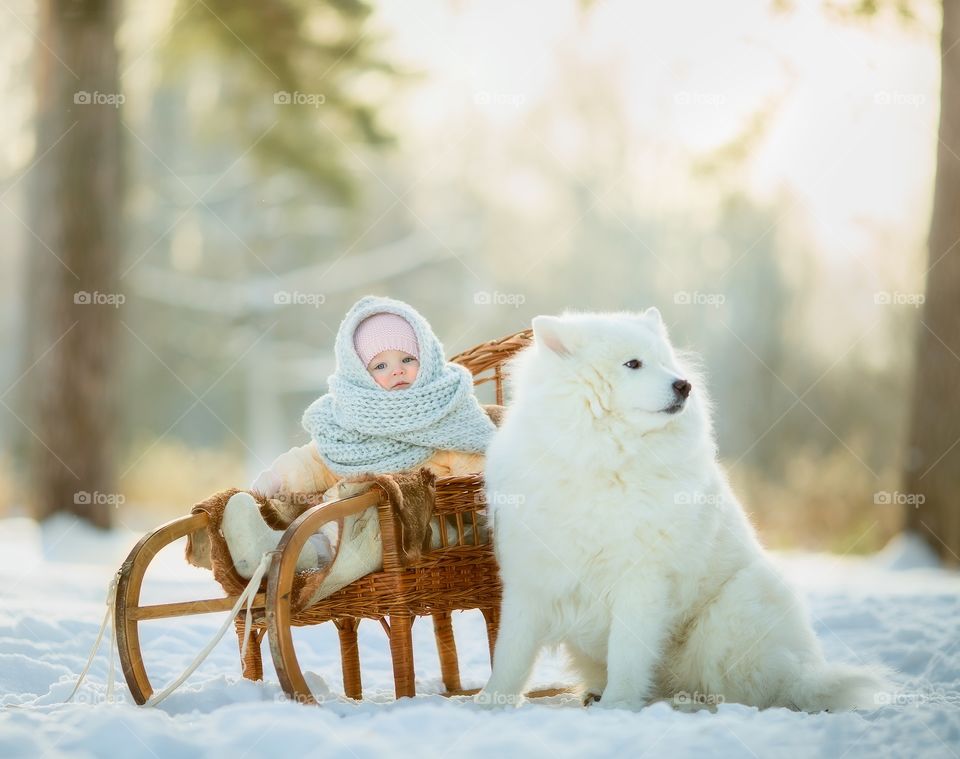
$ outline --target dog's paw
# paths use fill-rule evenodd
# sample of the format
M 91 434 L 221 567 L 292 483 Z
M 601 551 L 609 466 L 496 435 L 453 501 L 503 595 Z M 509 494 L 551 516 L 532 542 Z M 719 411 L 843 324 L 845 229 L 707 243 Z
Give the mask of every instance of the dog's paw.
M 586 707 L 597 703 L 601 701 L 601 694 L 593 692 L 586 692 L 582 698 L 582 704 Z
M 504 710 L 516 708 L 525 701 L 525 697 L 517 694 L 509 694 L 482 690 L 474 696 L 474 703 L 483 708 L 493 710 Z

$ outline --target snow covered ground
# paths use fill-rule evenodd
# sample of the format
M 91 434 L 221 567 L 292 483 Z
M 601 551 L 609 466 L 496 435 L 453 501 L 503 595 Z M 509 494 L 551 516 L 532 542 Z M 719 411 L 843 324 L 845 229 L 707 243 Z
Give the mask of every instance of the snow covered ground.
M 131 757 L 354 756 L 578 755 L 685 756 L 701 751 L 711 756 L 899 756 L 960 757 L 960 575 L 935 569 L 919 547 L 905 541 L 870 559 L 840 559 L 826 555 L 780 555 L 785 570 L 808 595 L 816 629 L 830 659 L 884 663 L 900 672 L 898 688 L 869 713 L 810 715 L 721 704 L 716 712 L 681 713 L 661 703 L 634 714 L 583 708 L 570 696 L 538 701 L 509 712 L 486 712 L 465 699 L 444 699 L 430 623 L 420 619 L 414 627 L 419 697 L 393 702 L 388 643 L 378 624 L 366 621 L 360 628 L 365 701 L 357 705 L 342 698 L 336 631 L 329 625 L 295 631 L 298 653 L 316 694 L 327 697 L 320 708 L 286 702 L 265 649 L 265 681 L 251 683 L 240 678 L 236 641 L 232 628 L 200 669 L 157 709 L 133 706 L 119 671 L 115 703 L 106 703 L 107 649 L 104 645 L 74 703 L 64 704 L 86 659 L 101 620 L 107 582 L 139 535 L 120 531 L 102 535 L 72 520 L 59 517 L 41 526 L 28 519 L 0 520 L 0 757 L 116 756 Z M 141 627 L 147 667 L 156 687 L 176 677 L 220 626 L 222 614 L 146 622 Z M 206 573 L 184 564 L 179 542 L 159 556 L 146 578 L 144 600 L 151 603 L 217 596 L 219 590 Z M 483 685 L 489 670 L 482 619 L 466 612 L 455 618 L 464 687 Z M 537 666 L 533 686 L 561 685 L 567 680 L 560 658 L 545 656 Z

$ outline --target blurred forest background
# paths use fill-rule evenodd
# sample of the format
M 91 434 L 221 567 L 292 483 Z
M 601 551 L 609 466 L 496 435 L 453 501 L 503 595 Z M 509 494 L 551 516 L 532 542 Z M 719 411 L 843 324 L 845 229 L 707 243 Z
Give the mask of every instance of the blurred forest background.
M 960 228 L 960 21 L 955 3 L 754 0 L 739 3 L 421 2 L 162 0 L 153 3 L 9 1 L 0 30 L 4 118 L 0 124 L 0 337 L 0 516 L 70 512 L 139 531 L 176 516 L 217 488 L 247 485 L 276 455 L 307 440 L 298 423 L 304 407 L 325 390 L 338 321 L 356 297 L 373 292 L 410 301 L 431 321 L 450 354 L 527 326 L 534 314 L 660 307 L 676 343 L 701 353 L 716 404 L 720 454 L 764 538 L 771 546 L 861 552 L 879 549 L 906 524 L 952 562 L 960 550 L 960 403 Z

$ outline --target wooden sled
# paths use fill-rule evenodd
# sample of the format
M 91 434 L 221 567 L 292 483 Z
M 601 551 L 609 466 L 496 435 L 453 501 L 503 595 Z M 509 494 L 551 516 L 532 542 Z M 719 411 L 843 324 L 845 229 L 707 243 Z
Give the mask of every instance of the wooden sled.
M 266 590 L 257 593 L 253 602 L 253 626 L 247 651 L 241 662 L 243 677 L 262 680 L 262 639 L 266 635 L 280 683 L 288 697 L 301 703 L 317 703 L 304 678 L 293 643 L 292 628 L 332 621 L 338 630 L 345 695 L 355 700 L 363 697 L 357 630 L 360 619 L 379 620 L 390 641 L 396 698 L 416 695 L 411 625 L 418 616 L 432 616 L 445 695 L 467 695 L 476 691 L 462 689 L 451 617 L 452 611 L 478 609 L 485 619 L 491 660 L 497 635 L 501 589 L 496 561 L 479 513 L 485 507 L 483 477 L 437 477 L 434 515 L 456 525 L 456 541 L 450 541 L 444 529 L 439 530 L 441 546 L 425 553 L 413 564 L 405 565 L 400 547 L 400 523 L 380 488 L 310 507 L 285 530 L 266 578 Z M 150 620 L 232 610 L 238 596 L 142 606 L 139 599 L 144 576 L 153 557 L 165 546 L 206 526 L 208 515 L 201 513 L 173 520 L 145 536 L 132 550 L 119 572 L 114 614 L 114 621 L 123 672 L 133 698 L 142 705 L 154 692 L 140 652 L 139 624 Z M 383 569 L 365 576 L 307 608 L 297 608 L 293 591 L 296 560 L 308 537 L 328 522 L 338 522 L 341 536 L 344 520 L 374 506 L 377 510 L 383 550 Z M 531 342 L 533 332 L 526 330 L 482 344 L 451 358 L 473 372 L 475 385 L 493 381 L 498 405 L 504 402 L 502 363 Z M 242 647 L 244 617 L 241 613 L 234 621 Z M 565 691 L 554 689 L 529 694 L 533 696 L 555 695 Z

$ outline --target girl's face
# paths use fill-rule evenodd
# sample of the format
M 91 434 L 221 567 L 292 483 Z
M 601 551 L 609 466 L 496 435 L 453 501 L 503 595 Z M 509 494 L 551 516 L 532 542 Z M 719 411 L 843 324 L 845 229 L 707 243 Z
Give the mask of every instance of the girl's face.
M 416 379 L 419 367 L 419 360 L 410 354 L 403 351 L 390 349 L 379 353 L 373 357 L 366 368 L 378 385 L 387 390 L 400 390 L 408 388 Z

